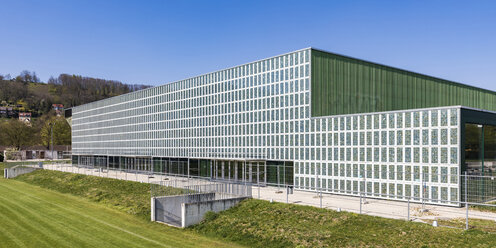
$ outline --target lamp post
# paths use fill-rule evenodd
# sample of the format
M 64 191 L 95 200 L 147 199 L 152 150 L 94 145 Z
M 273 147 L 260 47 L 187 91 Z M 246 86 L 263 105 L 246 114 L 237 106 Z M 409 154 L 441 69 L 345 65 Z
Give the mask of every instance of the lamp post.
M 53 127 L 55 123 L 51 122 L 49 123 L 51 135 L 51 156 L 52 160 L 54 160 L 53 151 Z

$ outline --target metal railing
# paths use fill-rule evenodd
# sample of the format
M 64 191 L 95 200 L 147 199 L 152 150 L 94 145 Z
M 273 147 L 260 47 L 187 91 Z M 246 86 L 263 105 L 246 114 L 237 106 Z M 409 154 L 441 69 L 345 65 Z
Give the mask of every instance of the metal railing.
M 472 219 L 490 220 L 493 225 L 496 218 L 496 207 L 493 203 L 496 186 L 496 180 L 493 176 L 449 174 L 445 173 L 411 173 L 409 181 L 399 181 L 398 178 L 405 178 L 405 173 L 385 173 L 386 178 L 394 178 L 394 180 L 381 182 L 372 176 L 368 177 L 368 171 L 362 171 L 364 177 L 360 177 L 360 171 L 356 172 L 358 182 L 355 189 L 352 185 L 342 187 L 338 184 L 336 188 L 334 183 L 322 185 L 324 175 L 311 175 L 316 179 L 314 184 L 307 187 L 291 184 L 276 184 L 272 186 L 265 184 L 237 182 L 233 181 L 225 182 L 209 178 L 166 175 L 162 174 L 144 174 L 128 173 L 124 171 L 87 169 L 68 165 L 55 165 L 47 168 L 90 175 L 145 182 L 151 182 L 151 196 L 181 195 L 194 195 L 200 193 L 208 193 L 219 192 L 219 197 L 234 195 L 253 195 L 254 198 L 306 205 L 336 210 L 353 212 L 377 216 L 415 221 L 429 222 L 440 221 L 439 225 L 451 225 L 451 223 L 442 223 L 443 218 L 458 220 L 458 224 L 451 227 L 464 228 L 471 228 Z M 453 199 L 450 195 L 442 198 L 440 193 L 432 197 L 432 189 L 426 190 L 428 186 L 446 184 L 455 187 L 457 195 Z M 399 191 L 395 188 L 391 192 L 387 183 L 399 183 L 403 185 L 407 184 L 419 186 L 420 191 L 417 195 L 413 192 Z M 380 189 L 375 191 L 373 186 L 375 182 L 386 183 L 386 192 Z M 340 180 L 354 179 L 352 170 L 349 178 L 336 178 Z M 368 183 L 372 183 L 372 187 L 368 187 Z
M 169 180 L 167 181 L 160 181 L 150 182 L 151 190 L 151 197 L 155 197 L 175 195 L 190 195 L 194 198 L 195 195 L 210 193 L 215 193 L 215 199 L 226 199 L 234 197 L 252 197 L 252 185 L 247 183 L 223 182 L 215 181 L 211 182 L 199 180 Z

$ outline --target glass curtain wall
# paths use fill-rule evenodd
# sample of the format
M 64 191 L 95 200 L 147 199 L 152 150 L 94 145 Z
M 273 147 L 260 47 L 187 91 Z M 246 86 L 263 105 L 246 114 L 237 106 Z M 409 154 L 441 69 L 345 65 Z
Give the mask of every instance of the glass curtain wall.
M 465 167 L 468 174 L 473 175 L 496 175 L 496 126 L 475 124 L 465 124 Z
M 487 169 L 487 172 L 490 172 L 492 176 L 493 175 L 496 174 L 496 126 L 485 125 L 483 129 L 484 137 L 484 165 Z
M 463 193 L 469 202 L 488 202 L 496 199 L 496 193 L 494 189 L 496 185 L 494 178 L 496 174 L 496 126 L 489 125 L 473 124 L 469 123 L 465 125 L 465 163 L 464 165 L 468 176 L 461 181 L 465 184 L 462 188 Z

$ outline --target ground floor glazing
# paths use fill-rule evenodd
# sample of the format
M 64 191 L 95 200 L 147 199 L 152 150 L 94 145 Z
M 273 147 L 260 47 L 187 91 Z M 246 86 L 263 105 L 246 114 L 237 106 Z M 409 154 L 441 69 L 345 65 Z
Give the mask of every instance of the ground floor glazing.
M 72 164 L 85 167 L 109 169 L 140 173 L 157 173 L 166 175 L 221 180 L 245 182 L 249 182 L 254 184 L 276 186 L 293 185 L 294 172 L 293 167 L 293 162 L 287 161 L 245 160 L 213 159 L 148 157 L 146 156 L 117 156 L 95 155 L 72 155 Z

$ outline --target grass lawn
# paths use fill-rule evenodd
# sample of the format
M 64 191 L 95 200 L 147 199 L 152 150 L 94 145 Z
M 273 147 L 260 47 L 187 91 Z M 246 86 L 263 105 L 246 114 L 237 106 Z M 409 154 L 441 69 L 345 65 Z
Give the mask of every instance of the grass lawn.
M 219 240 L 215 238 L 208 238 L 193 232 L 174 228 L 144 220 L 139 217 L 127 214 L 121 211 L 78 197 L 49 190 L 16 180 L 0 179 L 0 247 L 236 247 L 237 245 Z
M 21 175 L 15 178 L 15 180 L 21 181 L 48 189 L 54 190 L 63 193 L 68 193 L 77 196 L 83 197 L 90 200 L 125 212 L 129 214 L 137 216 L 145 220 L 150 220 L 150 184 L 135 182 L 92 176 L 48 170 L 38 170 L 31 173 Z M 176 192 L 172 188 L 168 193 L 173 194 L 179 193 L 180 189 Z
M 491 220 L 477 219 L 473 218 L 469 218 L 469 229 L 475 229 L 484 231 L 492 233 L 496 233 L 496 225 L 495 221 Z M 453 227 L 459 228 L 462 229 L 466 228 L 466 219 L 464 218 L 457 218 L 455 219 L 448 219 L 450 220 L 441 219 L 437 220 L 438 224 L 442 226 Z M 424 220 L 427 222 L 432 224 L 433 220 Z
M 56 226 L 59 219 L 70 218 L 73 212 L 79 214 L 73 221 L 79 222 L 104 220 L 110 222 L 117 219 L 112 214 L 131 219 L 133 224 L 148 227 L 162 234 L 164 239 L 169 239 L 183 237 L 188 241 L 183 244 L 170 242 L 171 246 L 183 247 L 192 244 L 195 239 L 203 246 L 221 246 L 226 245 L 216 240 L 222 240 L 252 247 L 430 247 L 496 247 L 496 235 L 481 231 L 495 231 L 495 224 L 490 221 L 470 220 L 471 230 L 467 231 L 452 228 L 434 227 L 429 225 L 344 212 L 339 212 L 312 207 L 279 203 L 273 203 L 252 199 L 243 201 L 240 205 L 218 214 L 209 213 L 205 222 L 184 230 L 180 230 L 149 222 L 150 200 L 150 188 L 148 184 L 45 170 L 38 171 L 20 176 L 14 180 L 0 180 L 0 187 L 6 182 L 16 185 L 13 190 L 24 190 L 29 185 L 28 194 L 42 193 L 71 199 L 59 201 L 56 205 L 69 204 L 71 208 L 77 208 L 58 217 L 57 212 L 52 213 L 52 219 L 41 222 Z M 91 218 L 86 217 L 95 210 L 81 206 L 77 201 L 102 209 L 95 212 L 110 212 Z M 140 235 L 149 234 L 141 227 L 126 229 L 133 230 Z M 439 223 L 463 227 L 463 222 L 453 219 L 451 223 Z M 25 197 L 21 194 L 15 192 L 8 200 Z M 34 202 L 29 209 L 38 212 L 38 203 Z M 120 229 L 131 224 L 112 224 Z M 4 213 L 1 207 L 4 200 L 0 197 L 0 212 Z M 7 235 L 9 232 L 1 232 L 0 241 L 4 239 L 1 235 Z M 82 232 L 93 225 L 76 230 Z M 151 243 L 145 243 L 150 246 L 158 246 Z M 19 203 L 23 212 L 24 204 Z M 110 235 L 117 235 L 109 231 Z M 151 230 L 150 235 L 156 233 Z M 37 218 L 43 218 L 43 214 Z M 1 215 L 0 223 L 3 223 Z M 119 233 L 119 229 L 113 231 Z
M 396 220 L 344 212 L 339 212 L 312 207 L 279 203 L 270 203 L 266 201 L 252 199 L 244 201 L 239 205 L 219 214 L 209 214 L 208 220 L 192 227 L 193 230 L 211 237 L 219 237 L 246 245 L 262 247 L 398 247 L 496 247 L 496 235 L 477 230 L 466 231 L 452 228 L 434 227 L 427 224 L 407 222 L 402 220 Z

